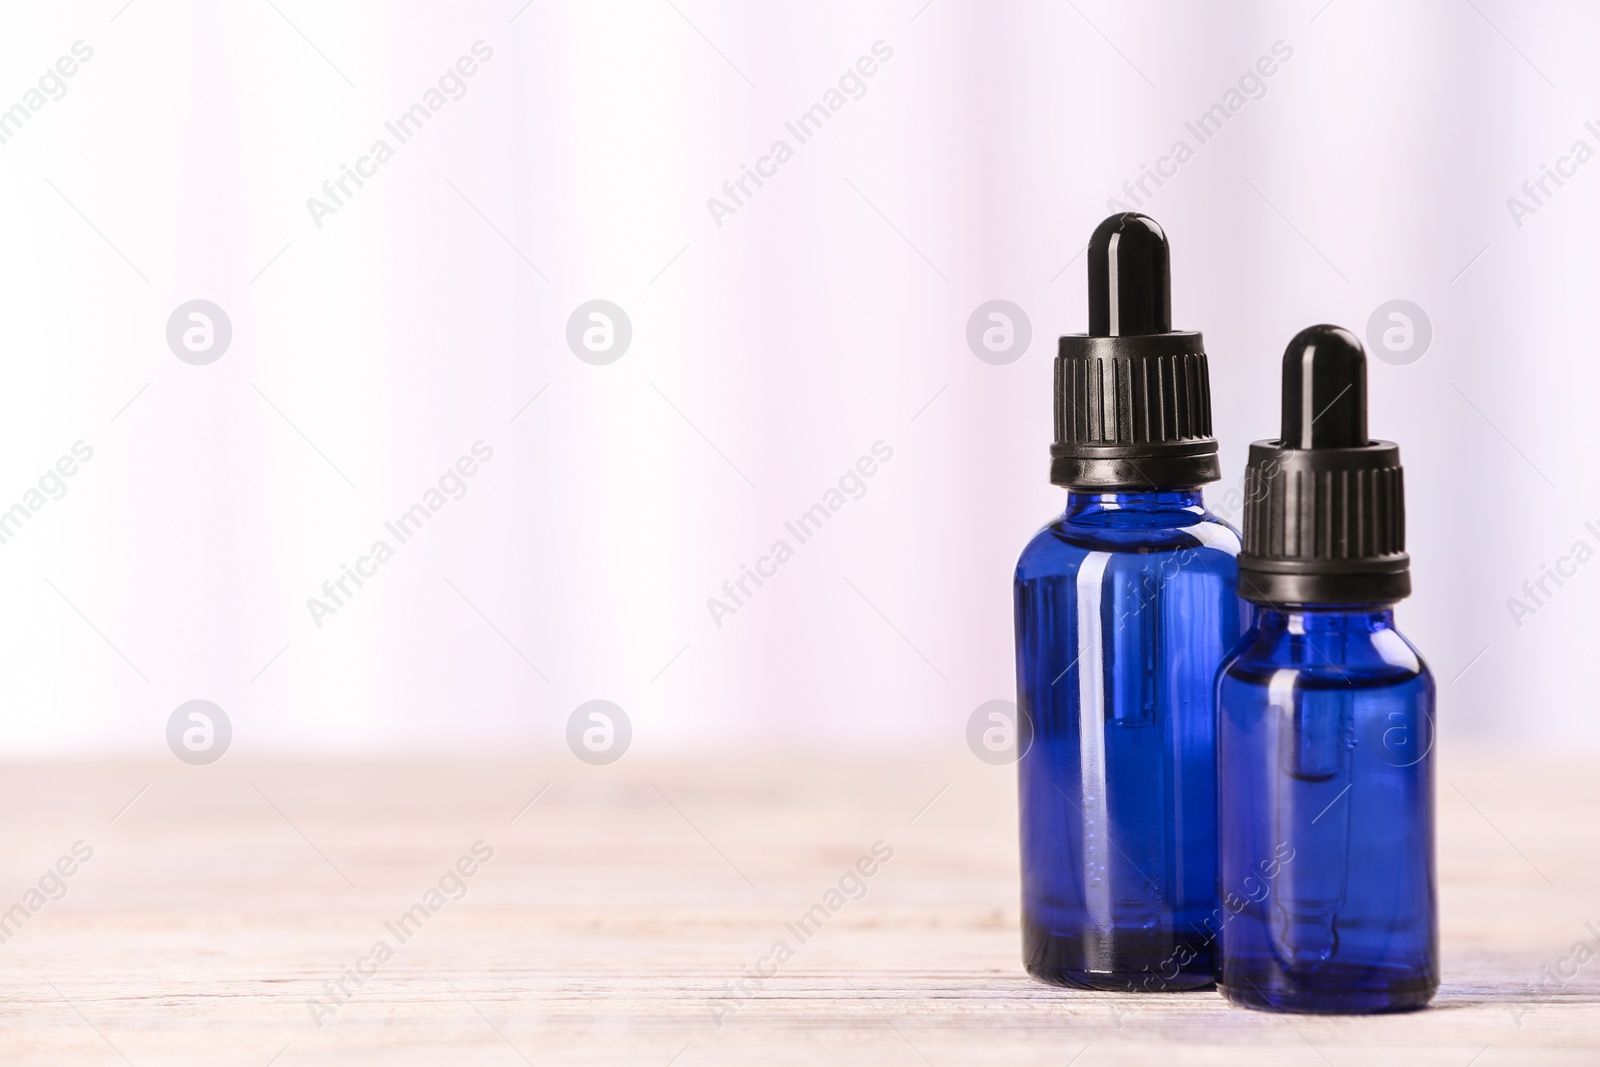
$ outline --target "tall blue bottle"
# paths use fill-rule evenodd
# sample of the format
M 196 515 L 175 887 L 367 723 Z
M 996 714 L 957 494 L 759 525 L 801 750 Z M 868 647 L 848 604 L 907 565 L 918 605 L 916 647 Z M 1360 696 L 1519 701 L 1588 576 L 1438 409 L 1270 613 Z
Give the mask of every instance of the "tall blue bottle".
M 1024 960 L 1030 974 L 1048 983 L 1095 989 L 1156 991 L 1206 988 L 1213 983 L 1212 937 L 1204 923 L 1216 912 L 1214 685 L 1216 669 L 1241 632 L 1235 558 L 1240 543 L 1234 531 L 1205 509 L 1199 487 L 1220 476 L 1211 423 L 1207 362 L 1200 334 L 1170 330 L 1170 248 L 1154 220 L 1131 213 L 1109 217 L 1096 230 L 1088 247 L 1089 334 L 1062 336 L 1055 371 L 1055 429 L 1051 481 L 1069 490 L 1065 513 L 1038 533 L 1023 552 L 1014 577 L 1020 727 L 1031 733 L 1019 762 Z
M 1393 604 L 1410 594 L 1409 559 L 1404 550 L 1403 482 L 1397 445 L 1367 438 L 1365 355 L 1357 338 L 1336 326 L 1317 326 L 1297 334 L 1284 355 L 1282 436 L 1250 447 L 1239 593 L 1259 605 L 1253 626 L 1218 675 L 1221 932 L 1218 983 L 1227 1000 L 1248 1007 L 1307 1013 L 1369 1013 L 1426 1006 L 1439 983 L 1434 858 L 1433 772 L 1434 682 L 1419 654 L 1394 627 Z

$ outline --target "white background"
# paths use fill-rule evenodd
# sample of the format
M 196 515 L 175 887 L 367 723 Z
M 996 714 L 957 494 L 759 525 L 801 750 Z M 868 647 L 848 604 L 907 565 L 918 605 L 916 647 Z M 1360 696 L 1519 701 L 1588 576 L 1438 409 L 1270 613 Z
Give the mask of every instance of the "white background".
M 1594 6 L 1472 2 L 1212 4 L 906 2 L 741 4 L 704 1 L 424 4 L 13 3 L 0 12 L 0 108 L 14 104 L 79 40 L 94 54 L 1 150 L 0 508 L 15 502 L 79 439 L 95 456 L 0 551 L 0 753 L 160 752 L 168 715 L 183 700 L 215 700 L 233 719 L 235 751 L 357 751 L 424 746 L 558 748 L 574 706 L 601 697 L 628 709 L 639 754 L 725 745 L 959 747 L 973 707 L 1014 693 L 1009 584 L 1017 551 L 1064 501 L 1047 480 L 1054 337 L 1085 328 L 1082 245 L 1124 183 L 1160 157 L 1278 41 L 1293 55 L 1145 206 L 1173 240 L 1175 326 L 1205 331 L 1226 478 L 1211 497 L 1238 483 L 1247 442 L 1276 433 L 1279 357 L 1297 329 L 1328 320 L 1360 332 L 1381 303 L 1403 297 L 1426 310 L 1434 340 L 1420 362 L 1370 364 L 1371 432 L 1403 445 L 1416 593 L 1398 617 L 1439 675 L 1444 735 L 1591 737 L 1600 563 L 1587 564 L 1518 628 L 1506 603 L 1599 520 L 1594 326 L 1598 161 L 1585 165 L 1518 227 L 1506 201 L 1600 122 Z M 305 604 L 480 439 L 495 458 L 338 613 L 316 627 Z M 715 625 L 705 603 L 881 439 L 894 457 L 740 612 Z M 494 57 L 335 214 L 315 223 L 306 205 L 480 39 Z M 758 157 L 879 40 L 894 51 L 865 87 L 720 227 L 705 202 Z M 169 314 L 196 297 L 215 301 L 232 319 L 231 348 L 207 367 L 180 362 L 164 338 Z M 563 338 L 573 308 L 599 297 L 624 307 L 633 344 L 610 366 L 581 363 Z M 968 315 L 996 297 L 1026 309 L 1034 340 L 1018 362 L 992 367 L 966 347 Z

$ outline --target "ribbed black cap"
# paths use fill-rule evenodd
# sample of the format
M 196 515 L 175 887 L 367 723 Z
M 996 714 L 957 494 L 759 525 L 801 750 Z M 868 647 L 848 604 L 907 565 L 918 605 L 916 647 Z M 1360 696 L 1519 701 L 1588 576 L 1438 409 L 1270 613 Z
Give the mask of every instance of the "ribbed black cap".
M 1095 230 L 1088 247 L 1089 334 L 1061 336 L 1055 368 L 1055 442 L 1052 446 L 1051 482 L 1068 488 L 1118 489 L 1194 487 L 1220 478 L 1216 440 L 1212 437 L 1208 367 L 1200 333 L 1171 331 L 1170 251 L 1166 236 L 1156 221 L 1136 212 L 1107 217 Z
M 1388 603 L 1410 594 L 1409 558 L 1404 549 L 1403 473 L 1396 443 L 1368 440 L 1366 421 L 1366 364 L 1363 346 L 1351 332 L 1328 324 L 1302 330 L 1285 349 L 1282 385 L 1282 433 L 1279 440 L 1252 443 L 1246 472 L 1242 549 L 1238 556 L 1240 596 L 1254 602 L 1282 606 Z

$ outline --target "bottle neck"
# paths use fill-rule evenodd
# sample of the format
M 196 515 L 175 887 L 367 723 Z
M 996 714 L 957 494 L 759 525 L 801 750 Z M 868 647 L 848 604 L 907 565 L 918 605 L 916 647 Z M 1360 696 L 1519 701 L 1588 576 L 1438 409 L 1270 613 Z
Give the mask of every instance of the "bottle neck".
M 1203 508 L 1202 491 L 1198 488 L 1102 492 L 1069 490 L 1065 517 L 1070 519 L 1115 512 L 1154 513 Z
M 1369 634 L 1376 631 L 1394 628 L 1394 605 L 1340 605 L 1336 606 L 1314 605 L 1284 609 L 1255 605 L 1255 624 L 1261 631 L 1294 634 Z

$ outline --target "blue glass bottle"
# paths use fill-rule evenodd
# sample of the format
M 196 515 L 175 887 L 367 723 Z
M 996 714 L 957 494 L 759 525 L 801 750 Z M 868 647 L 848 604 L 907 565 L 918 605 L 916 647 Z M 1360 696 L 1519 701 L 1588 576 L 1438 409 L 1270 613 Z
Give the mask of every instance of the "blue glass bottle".
M 1014 575 L 1019 726 L 1029 732 L 1019 762 L 1024 961 L 1030 974 L 1048 983 L 1097 989 L 1158 991 L 1211 986 L 1213 949 L 1203 923 L 1216 909 L 1214 673 L 1241 630 L 1236 578 L 1237 534 L 1204 508 L 1199 486 L 1217 479 L 1216 440 L 1211 436 L 1208 370 L 1200 334 L 1170 330 L 1170 251 L 1159 225 L 1132 212 L 1104 220 L 1088 244 L 1089 334 L 1062 336 L 1055 374 L 1055 429 L 1051 481 L 1069 490 L 1066 512 L 1031 539 Z
M 1403 528 L 1403 491 L 1397 446 L 1366 438 L 1365 359 L 1358 339 L 1337 327 L 1314 327 L 1296 336 L 1284 358 L 1284 435 L 1251 447 L 1239 592 L 1257 604 L 1253 626 L 1218 675 L 1218 792 L 1221 821 L 1219 986 L 1229 1001 L 1247 1007 L 1305 1013 L 1370 1013 L 1421 1008 L 1439 986 L 1433 799 L 1434 682 L 1420 655 L 1394 627 L 1393 604 L 1411 591 Z
M 1213 691 L 1215 671 L 1241 630 L 1236 584 L 1237 535 L 1203 507 L 1199 489 L 1070 493 L 1065 515 L 1042 530 L 1022 553 L 1015 580 L 1019 706 L 1032 731 L 1031 743 L 1020 761 L 1024 960 L 1031 975 L 1050 983 L 1097 989 L 1154 991 L 1206 988 L 1213 982 L 1213 952 L 1207 924 L 1216 908 L 1216 841 Z
M 1439 985 L 1433 861 L 1433 679 L 1418 653 L 1395 629 L 1391 606 L 1358 608 L 1264 609 L 1219 678 L 1220 807 L 1228 821 L 1222 833 L 1223 991 L 1233 1003 L 1298 1012 L 1373 1012 L 1422 1007 Z

